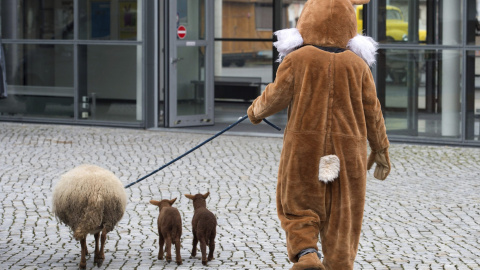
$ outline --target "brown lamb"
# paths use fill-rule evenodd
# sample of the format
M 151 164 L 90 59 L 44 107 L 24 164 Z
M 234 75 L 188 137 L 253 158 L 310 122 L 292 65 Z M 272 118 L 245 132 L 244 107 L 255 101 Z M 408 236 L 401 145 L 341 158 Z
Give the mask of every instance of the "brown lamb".
M 192 221 L 193 242 L 193 246 L 191 254 L 191 258 L 195 257 L 197 249 L 196 248 L 198 242 L 200 242 L 200 247 L 202 255 L 202 264 L 207 265 L 206 247 L 208 244 L 209 248 L 208 261 L 213 260 L 213 255 L 215 248 L 215 242 L 217 221 L 215 215 L 210 211 L 206 207 L 206 199 L 209 195 L 209 191 L 205 194 L 198 194 L 194 195 L 186 194 L 185 195 L 188 199 L 193 200 L 194 211 L 194 215 Z
M 159 241 L 159 248 L 158 259 L 163 260 L 164 251 L 163 247 L 165 243 L 166 258 L 167 262 L 171 262 L 171 251 L 172 241 L 175 245 L 176 257 L 176 261 L 177 265 L 181 265 L 182 261 L 180 253 L 180 240 L 182 232 L 182 222 L 180 214 L 177 208 L 173 207 L 172 206 L 176 199 L 176 198 L 169 200 L 165 199 L 160 201 L 150 200 L 151 204 L 158 206 L 159 210 L 159 214 L 157 222 L 158 227 Z

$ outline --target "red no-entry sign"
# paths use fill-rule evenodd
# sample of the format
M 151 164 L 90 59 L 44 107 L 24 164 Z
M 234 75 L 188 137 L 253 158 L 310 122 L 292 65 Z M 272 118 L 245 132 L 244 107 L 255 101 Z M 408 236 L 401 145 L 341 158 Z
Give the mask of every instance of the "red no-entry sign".
M 180 25 L 177 30 L 177 36 L 181 39 L 185 38 L 187 31 L 186 33 L 186 28 L 182 25 Z

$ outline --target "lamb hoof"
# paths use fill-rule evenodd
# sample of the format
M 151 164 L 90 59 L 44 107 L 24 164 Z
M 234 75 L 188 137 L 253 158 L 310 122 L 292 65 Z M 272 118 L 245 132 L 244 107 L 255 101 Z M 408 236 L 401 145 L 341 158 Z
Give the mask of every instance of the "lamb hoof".
M 207 261 L 211 261 L 215 258 L 212 257 L 207 259 L 209 260 Z
M 202 261 L 202 263 L 205 267 L 207 265 L 207 261 Z
M 158 255 L 157 259 L 158 257 L 158 260 L 163 260 L 163 256 Z
M 178 265 L 182 265 L 182 261 L 176 261 L 177 266 Z
M 101 267 L 104 261 L 104 259 L 98 258 L 99 259 L 95 258 L 94 260 L 94 264 L 98 267 Z
M 79 269 L 86 269 L 86 263 L 80 263 L 79 265 Z

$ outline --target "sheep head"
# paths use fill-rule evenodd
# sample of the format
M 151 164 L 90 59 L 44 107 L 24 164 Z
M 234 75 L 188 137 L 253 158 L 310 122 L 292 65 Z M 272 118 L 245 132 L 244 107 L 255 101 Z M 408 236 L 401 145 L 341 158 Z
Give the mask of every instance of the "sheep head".
M 197 198 L 201 198 L 205 199 L 208 198 L 209 194 L 209 192 L 208 192 L 204 194 L 189 195 L 191 194 L 185 194 L 185 198 L 186 197 L 189 199 L 193 200 Z
M 152 204 L 158 206 L 160 210 L 164 207 L 171 207 L 176 200 L 178 198 L 173 198 L 175 199 L 167 200 L 169 199 L 164 199 L 160 201 L 152 200 L 150 200 L 150 204 Z
M 200 194 L 200 193 L 195 195 L 185 194 L 186 195 L 184 196 L 193 201 L 194 209 L 196 209 L 200 207 L 206 207 L 206 198 L 208 198 L 209 194 L 209 192 L 208 192 L 204 194 Z

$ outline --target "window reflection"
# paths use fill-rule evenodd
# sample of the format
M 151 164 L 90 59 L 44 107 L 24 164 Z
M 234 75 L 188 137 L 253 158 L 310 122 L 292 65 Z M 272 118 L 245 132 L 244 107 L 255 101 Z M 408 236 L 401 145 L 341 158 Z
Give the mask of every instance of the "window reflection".
M 41 1 L 23 0 L 9 0 L 7 1 L 1 1 L 2 16 L 0 17 L 2 29 L 1 28 L 2 37 L 10 39 L 73 39 L 74 21 L 73 4 L 73 0 L 45 0 Z
M 480 141 L 480 51 L 469 51 L 467 54 L 467 80 L 466 87 L 467 85 L 466 94 L 467 98 L 466 99 L 466 136 L 467 140 L 473 140 Z
M 462 5 L 463 1 L 460 2 L 447 0 L 433 1 L 424 1 L 414 0 L 410 1 L 396 0 L 387 1 L 380 0 L 378 12 L 378 40 L 383 43 L 412 43 L 417 44 L 421 43 L 434 44 L 457 45 L 461 45 L 462 19 Z M 361 19 L 357 15 L 357 19 L 361 24 Z M 358 6 L 357 9 L 362 9 L 362 6 Z
M 461 85 L 460 80 L 462 72 L 461 55 L 460 51 L 448 50 L 441 51 L 431 50 L 381 50 L 379 56 L 379 65 L 387 67 L 378 73 L 377 84 L 378 96 L 384 99 L 385 120 L 389 134 L 425 137 L 442 137 L 448 139 L 459 139 L 461 135 L 460 125 L 461 119 L 461 108 L 460 104 L 461 96 Z
M 262 83 L 262 88 L 264 88 L 264 84 L 272 82 L 272 42 L 242 42 L 238 41 L 230 42 L 222 41 L 224 42 L 215 42 L 221 44 L 223 48 L 222 53 L 222 60 L 221 67 L 217 66 L 216 68 L 216 76 L 227 76 L 250 77 L 256 77 L 260 79 Z M 217 65 L 219 64 L 217 60 Z
M 141 20 L 141 10 L 142 0 L 80 0 L 79 8 L 79 35 L 80 39 L 97 40 L 141 40 L 140 24 Z
M 88 120 L 131 121 L 142 121 L 142 66 L 138 64 L 141 50 L 141 46 L 90 45 L 79 46 L 79 61 L 78 65 L 79 77 L 79 115 L 81 119 Z
M 476 0 L 470 0 L 466 2 L 468 6 L 467 11 L 467 44 L 472 45 L 480 45 L 480 1 Z
M 10 115 L 25 115 L 47 117 L 73 117 L 73 99 L 74 95 L 73 80 L 73 45 L 32 45 L 4 44 L 5 51 L 7 78 L 7 86 L 8 95 L 7 99 L 0 100 L 0 113 Z
M 177 36 L 178 39 L 189 40 L 196 40 L 205 39 L 205 0 L 177 0 L 177 28 L 182 27 L 186 30 L 183 36 Z
M 404 42 L 415 43 L 425 43 L 427 38 L 426 25 L 426 2 L 418 3 L 402 1 L 394 1 L 388 1 L 388 3 L 381 1 L 379 9 L 379 41 L 386 43 Z M 362 12 L 363 6 L 357 6 L 357 14 Z M 358 15 L 357 16 L 357 20 L 359 20 Z

